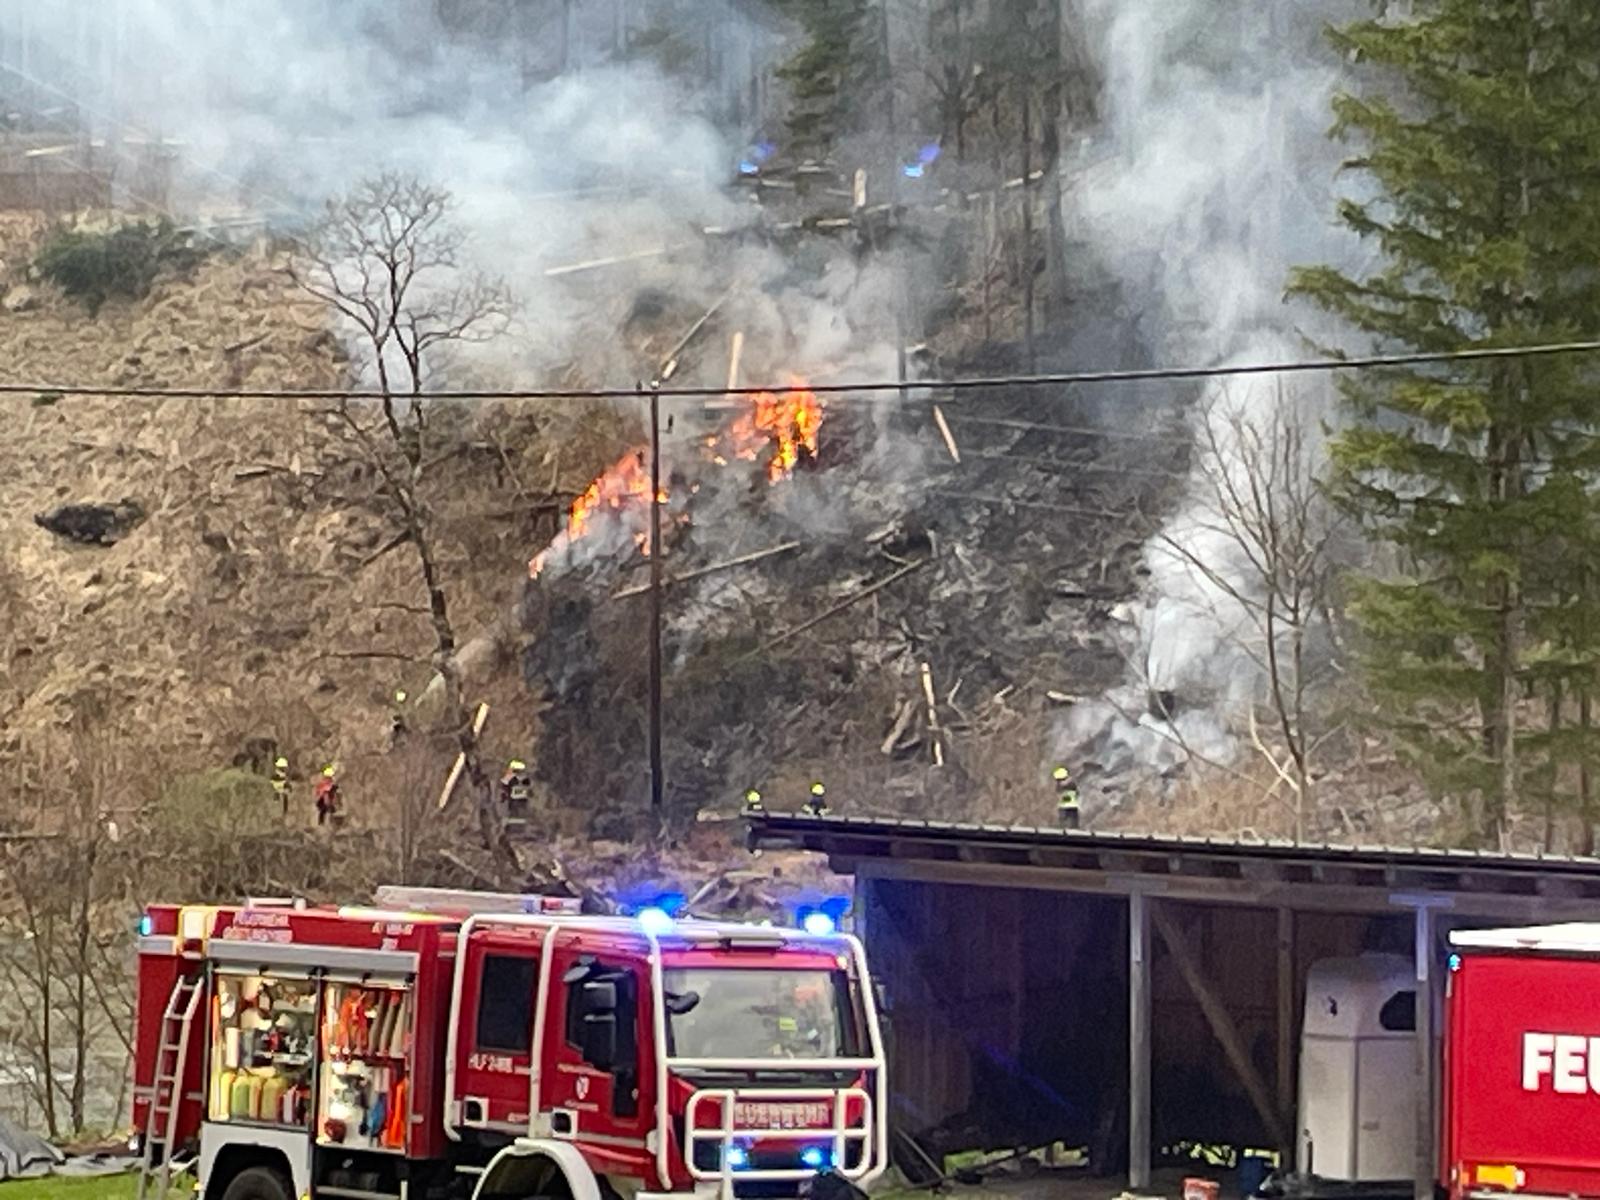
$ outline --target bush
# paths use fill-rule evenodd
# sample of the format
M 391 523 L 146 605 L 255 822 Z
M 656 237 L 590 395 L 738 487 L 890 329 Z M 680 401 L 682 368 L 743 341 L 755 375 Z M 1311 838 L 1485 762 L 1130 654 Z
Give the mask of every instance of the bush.
M 125 224 L 103 231 L 60 229 L 45 244 L 34 262 L 41 275 L 62 289 L 65 294 L 83 302 L 93 315 L 113 295 L 134 299 L 147 295 L 159 271 L 165 267 L 184 269 L 205 257 L 189 235 L 177 232 L 168 221 L 155 224 L 140 222 Z

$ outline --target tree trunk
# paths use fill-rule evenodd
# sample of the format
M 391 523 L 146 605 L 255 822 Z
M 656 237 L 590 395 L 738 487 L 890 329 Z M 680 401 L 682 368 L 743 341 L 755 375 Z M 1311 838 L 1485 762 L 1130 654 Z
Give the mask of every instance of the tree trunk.
M 1043 193 L 1046 210 L 1046 294 L 1043 302 L 1046 327 L 1058 327 L 1064 321 L 1069 283 L 1066 265 L 1066 234 L 1063 211 L 1064 200 L 1060 140 L 1063 117 L 1064 76 L 1062 48 L 1063 26 L 1061 7 L 1065 0 L 1045 0 L 1048 14 L 1044 33 L 1048 85 L 1044 92 L 1041 118 Z
M 1555 742 L 1553 736 L 1546 769 L 1547 783 L 1544 798 L 1544 818 L 1542 836 L 1542 848 L 1548 854 L 1553 849 L 1559 778 Z M 1548 728 L 1552 735 L 1557 734 L 1561 726 L 1564 692 L 1561 680 L 1557 679 L 1552 683 L 1552 694 L 1548 703 Z
M 1593 807 L 1592 777 L 1589 767 L 1589 734 L 1592 727 L 1591 696 L 1589 687 L 1586 682 L 1581 688 L 1579 694 L 1578 721 L 1583 733 L 1579 761 L 1579 823 L 1578 852 L 1585 856 L 1593 856 L 1595 852 L 1595 815 Z
M 1031 93 L 1024 83 L 1021 87 L 1021 124 L 1022 180 L 1021 192 L 1023 247 L 1021 256 L 1023 267 L 1022 271 L 1024 322 L 1024 344 L 1027 368 L 1031 373 L 1037 370 L 1035 339 L 1035 273 L 1036 251 L 1034 244 L 1032 169 Z

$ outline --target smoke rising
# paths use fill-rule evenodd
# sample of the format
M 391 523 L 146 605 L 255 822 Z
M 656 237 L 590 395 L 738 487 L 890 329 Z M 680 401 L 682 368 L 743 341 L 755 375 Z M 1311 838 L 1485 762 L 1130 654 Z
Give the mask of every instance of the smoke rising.
M 1356 14 L 1348 0 L 1297 5 L 1158 0 L 1084 0 L 1084 15 L 1105 82 L 1102 126 L 1085 150 L 1084 183 L 1068 196 L 1068 224 L 1122 284 L 1152 357 L 1159 362 L 1249 363 L 1300 356 L 1305 332 L 1332 339 L 1312 313 L 1282 298 L 1288 271 L 1297 264 L 1351 261 L 1355 241 L 1333 226 L 1338 150 L 1326 137 L 1332 98 L 1344 70 L 1321 36 L 1326 25 Z M 1227 712 L 1255 696 L 1261 671 L 1241 645 L 1249 643 L 1248 616 L 1227 592 L 1251 585 L 1239 547 L 1211 529 L 1199 479 L 1146 551 L 1151 590 L 1143 610 L 1128 614 L 1133 681 L 1114 696 L 1073 709 L 1057 732 L 1061 753 L 1094 744 L 1105 766 L 1174 767 L 1188 750 L 1223 760 L 1233 752 Z M 1192 407 L 1191 424 L 1226 409 L 1265 430 L 1282 394 L 1273 379 L 1249 377 L 1210 384 Z M 1205 578 L 1167 548 L 1168 537 L 1197 545 L 1227 586 Z M 1327 409 L 1327 381 L 1318 379 L 1285 393 L 1317 414 Z M 1240 452 L 1226 425 L 1212 428 L 1223 467 Z M 1177 696 L 1170 714 L 1147 694 Z

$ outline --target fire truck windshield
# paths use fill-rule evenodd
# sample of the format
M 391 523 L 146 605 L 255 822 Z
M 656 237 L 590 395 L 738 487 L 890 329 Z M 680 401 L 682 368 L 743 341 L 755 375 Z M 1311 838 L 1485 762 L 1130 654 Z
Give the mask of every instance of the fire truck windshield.
M 847 980 L 843 972 L 793 969 L 694 968 L 665 970 L 662 982 L 667 996 L 669 1052 L 677 1058 L 733 1060 L 789 1060 L 849 1057 L 857 1051 Z

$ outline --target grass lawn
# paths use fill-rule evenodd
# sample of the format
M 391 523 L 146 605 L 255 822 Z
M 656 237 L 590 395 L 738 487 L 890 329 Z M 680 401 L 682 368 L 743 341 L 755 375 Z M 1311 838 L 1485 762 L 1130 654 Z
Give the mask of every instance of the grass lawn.
M 84 1179 L 49 1177 L 42 1179 L 0 1183 L 0 1200 L 128 1200 L 137 1194 L 137 1172 L 116 1176 Z M 186 1195 L 187 1189 L 181 1186 L 169 1192 L 169 1198 Z

